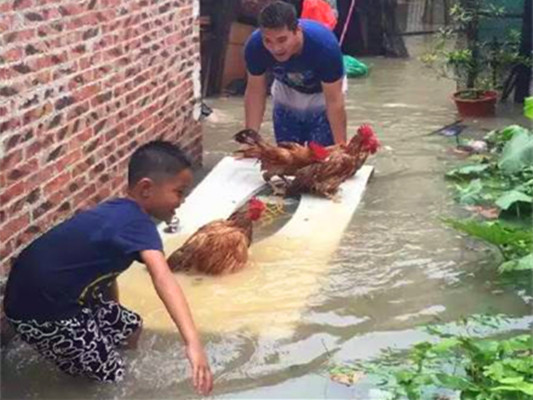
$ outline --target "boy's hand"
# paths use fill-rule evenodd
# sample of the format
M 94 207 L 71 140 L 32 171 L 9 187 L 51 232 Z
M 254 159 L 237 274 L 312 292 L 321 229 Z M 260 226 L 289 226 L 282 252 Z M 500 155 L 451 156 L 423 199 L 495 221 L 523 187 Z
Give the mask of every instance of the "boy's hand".
M 213 380 L 209 365 L 197 331 L 194 325 L 188 304 L 182 291 L 177 281 L 171 272 L 163 253 L 157 250 L 145 250 L 141 252 L 141 257 L 145 263 L 151 276 L 153 283 L 157 293 L 163 302 L 186 344 L 186 352 L 192 368 L 194 388 L 201 394 L 208 394 L 212 391 Z
M 194 387 L 199 394 L 206 395 L 211 392 L 213 385 L 213 379 L 203 347 L 200 343 L 193 343 L 186 346 L 187 356 L 190 362 L 192 369 L 192 378 Z

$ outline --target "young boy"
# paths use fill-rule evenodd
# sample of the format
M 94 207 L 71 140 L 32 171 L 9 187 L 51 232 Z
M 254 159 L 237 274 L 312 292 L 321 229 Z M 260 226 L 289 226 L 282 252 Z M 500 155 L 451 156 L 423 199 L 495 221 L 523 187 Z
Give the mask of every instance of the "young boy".
M 90 210 L 82 212 L 55 227 L 28 246 L 17 259 L 8 278 L 4 303 L 6 316 L 18 334 L 46 358 L 54 362 L 63 371 L 72 375 L 83 375 L 100 381 L 113 382 L 123 379 L 124 365 L 116 346 L 135 346 L 142 327 L 142 321 L 139 315 L 121 306 L 117 301 L 109 299 L 110 288 L 116 285 L 116 277 L 136 260 L 144 263 L 150 273 L 153 285 L 183 337 L 192 369 L 194 386 L 199 393 L 206 394 L 212 390 L 212 375 L 186 300 L 164 257 L 162 243 L 154 223 L 150 217 L 170 222 L 176 208 L 183 202 L 185 190 L 192 184 L 191 165 L 181 150 L 168 142 L 154 141 L 139 147 L 131 157 L 128 169 L 128 193 L 126 197 L 107 201 Z

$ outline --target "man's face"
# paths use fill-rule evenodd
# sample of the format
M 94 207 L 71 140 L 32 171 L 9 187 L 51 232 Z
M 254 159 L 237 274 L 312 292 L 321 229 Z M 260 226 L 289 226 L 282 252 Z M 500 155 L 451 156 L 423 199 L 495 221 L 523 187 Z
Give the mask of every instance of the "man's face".
M 263 43 L 266 48 L 278 62 L 286 62 L 299 51 L 301 36 L 300 37 L 301 28 L 298 26 L 296 30 L 292 31 L 285 27 L 276 29 L 262 28 L 261 31 Z

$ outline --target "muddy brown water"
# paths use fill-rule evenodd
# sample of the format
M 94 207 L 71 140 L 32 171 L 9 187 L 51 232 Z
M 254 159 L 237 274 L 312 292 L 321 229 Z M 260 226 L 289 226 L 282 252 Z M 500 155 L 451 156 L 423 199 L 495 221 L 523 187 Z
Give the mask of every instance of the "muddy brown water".
M 319 268 L 302 263 L 301 245 L 280 258 L 277 248 L 262 249 L 251 268 L 284 269 L 266 283 L 258 273 L 230 279 L 241 280 L 243 291 L 239 293 L 239 285 L 231 281 L 232 291 L 224 295 L 238 297 L 239 310 L 232 316 L 217 315 L 217 304 L 201 305 L 200 290 L 224 290 L 222 283 L 190 279 L 183 282 L 193 298 L 193 313 L 207 313 L 213 324 L 200 317 L 200 324 L 215 376 L 215 390 L 211 398 L 308 398 L 363 399 L 380 398 L 374 388 L 364 382 L 355 387 L 346 387 L 330 381 L 326 373 L 329 365 L 376 357 L 386 346 L 404 348 L 426 337 L 417 327 L 437 317 L 443 321 L 454 321 L 461 317 L 481 312 L 500 312 L 512 319 L 507 329 L 527 329 L 531 322 L 531 280 L 525 275 L 521 285 L 506 282 L 494 272 L 498 262 L 493 252 L 477 242 L 463 238 L 440 222 L 438 217 L 466 215 L 452 198 L 452 190 L 443 178 L 445 172 L 461 160 L 450 150 L 454 140 L 427 133 L 456 120 L 455 109 L 449 98 L 454 88 L 452 82 L 437 79 L 415 59 L 424 39 L 412 38 L 409 43 L 414 56 L 408 60 L 376 58 L 362 59 L 372 67 L 370 77 L 350 81 L 347 105 L 350 133 L 361 123 L 372 123 L 384 146 L 369 163 L 375 166 L 375 173 L 354 216 L 336 249 Z M 72 399 L 195 398 L 187 378 L 188 366 L 176 332 L 147 329 L 137 351 L 123 353 L 129 366 L 126 381 L 117 385 L 101 385 L 64 376 L 38 357 L 31 349 L 16 340 L 2 353 L 1 398 Z M 214 111 L 204 125 L 205 145 L 204 169 L 197 174 L 199 180 L 223 157 L 236 148 L 230 136 L 242 127 L 242 98 L 222 98 L 206 100 Z M 503 105 L 497 118 L 468 122 L 469 128 L 465 133 L 479 138 L 486 130 L 522 121 L 519 107 Z M 260 311 L 253 303 L 243 307 L 246 300 L 244 285 L 261 299 Z M 270 133 L 271 123 L 268 117 L 263 130 Z M 273 328 L 286 324 L 291 327 L 280 332 Z M 151 285 L 148 278 L 140 284 Z

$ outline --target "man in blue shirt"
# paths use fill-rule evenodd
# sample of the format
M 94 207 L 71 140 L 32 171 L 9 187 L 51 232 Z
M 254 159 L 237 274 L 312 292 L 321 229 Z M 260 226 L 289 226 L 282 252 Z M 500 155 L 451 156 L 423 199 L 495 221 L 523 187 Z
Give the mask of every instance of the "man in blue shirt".
M 274 130 L 277 142 L 290 141 L 301 143 L 313 141 L 325 146 L 346 142 L 346 115 L 343 90 L 344 74 L 342 55 L 337 39 L 330 30 L 318 22 L 307 20 L 298 20 L 293 5 L 280 1 L 276 1 L 266 6 L 259 15 L 259 29 L 252 34 L 245 47 L 245 58 L 248 71 L 248 80 L 245 95 L 245 120 L 246 128 L 258 131 L 262 122 L 266 105 L 267 81 L 265 73 L 270 69 L 275 77 L 272 89 Z
M 208 393 L 212 386 L 212 377 L 206 357 L 183 293 L 171 271 L 163 253 L 163 245 L 152 218 L 170 222 L 175 210 L 184 201 L 184 192 L 192 182 L 190 163 L 180 149 L 168 142 L 154 141 L 141 146 L 131 157 L 128 168 L 128 193 L 126 197 L 107 201 L 90 210 L 79 213 L 47 232 L 24 249 L 15 262 L 8 279 L 4 301 L 4 308 L 8 320 L 23 340 L 33 346 L 41 355 L 55 363 L 62 371 L 72 375 L 82 375 L 100 381 L 113 382 L 123 380 L 124 364 L 116 348 L 121 346 L 134 347 L 141 331 L 142 321 L 139 315 L 119 304 L 116 291 L 110 289 L 116 285 L 116 277 L 135 261 L 143 262 L 149 271 L 154 287 L 184 339 L 192 368 L 194 383 L 199 392 Z

